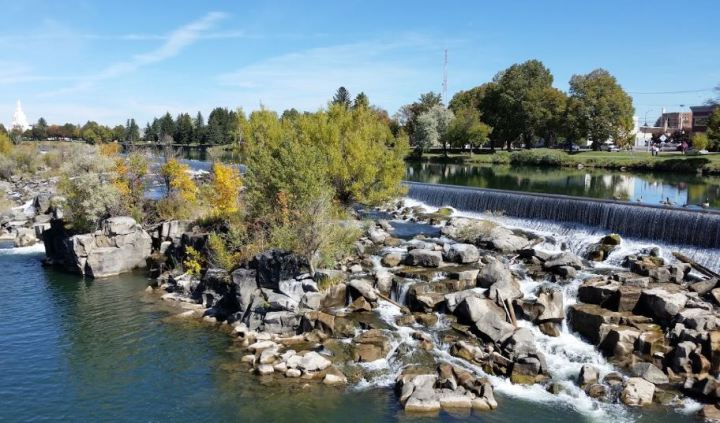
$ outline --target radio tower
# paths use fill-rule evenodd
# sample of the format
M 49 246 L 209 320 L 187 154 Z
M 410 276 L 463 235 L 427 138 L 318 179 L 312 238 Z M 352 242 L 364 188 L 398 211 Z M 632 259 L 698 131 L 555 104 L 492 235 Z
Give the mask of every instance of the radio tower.
M 447 80 L 447 66 L 448 62 L 447 55 L 447 49 L 445 49 L 444 52 L 444 63 L 443 76 L 442 93 L 443 99 L 447 106 L 447 87 L 448 89 Z

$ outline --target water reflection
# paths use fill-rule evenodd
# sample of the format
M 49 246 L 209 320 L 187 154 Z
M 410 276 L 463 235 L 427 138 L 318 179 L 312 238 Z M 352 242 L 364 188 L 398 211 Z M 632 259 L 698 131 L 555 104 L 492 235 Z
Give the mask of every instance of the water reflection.
M 618 172 L 606 170 L 528 167 L 521 166 L 491 165 L 484 166 L 470 165 L 425 163 L 409 163 L 406 170 L 406 179 L 414 181 L 544 193 L 561 194 L 595 198 L 624 200 L 656 205 L 669 199 L 673 205 L 700 208 L 703 203 L 709 203 L 710 208 L 720 208 L 720 178 L 681 174 L 667 174 Z

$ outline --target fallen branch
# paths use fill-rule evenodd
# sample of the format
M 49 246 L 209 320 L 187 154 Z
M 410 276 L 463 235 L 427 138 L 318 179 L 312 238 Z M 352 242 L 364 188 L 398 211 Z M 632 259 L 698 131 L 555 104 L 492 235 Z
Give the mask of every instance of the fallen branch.
M 720 279 L 720 274 L 719 274 L 696 262 L 690 258 L 683 254 L 679 252 L 673 252 L 672 255 L 679 260 L 690 265 L 699 272 L 707 276 L 712 278 L 716 278 Z
M 378 297 L 400 308 L 401 312 L 405 313 L 409 310 L 404 306 L 391 299 L 383 294 L 376 290 L 377 291 L 375 291 Z

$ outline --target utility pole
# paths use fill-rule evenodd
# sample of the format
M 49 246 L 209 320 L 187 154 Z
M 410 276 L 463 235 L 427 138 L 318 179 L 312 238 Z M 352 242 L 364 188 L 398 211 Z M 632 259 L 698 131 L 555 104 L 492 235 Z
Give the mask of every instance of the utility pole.
M 448 86 L 447 79 L 447 67 L 448 63 L 447 50 L 446 48 L 444 51 L 444 62 L 443 75 L 442 94 L 445 105 L 448 106 L 447 90 Z

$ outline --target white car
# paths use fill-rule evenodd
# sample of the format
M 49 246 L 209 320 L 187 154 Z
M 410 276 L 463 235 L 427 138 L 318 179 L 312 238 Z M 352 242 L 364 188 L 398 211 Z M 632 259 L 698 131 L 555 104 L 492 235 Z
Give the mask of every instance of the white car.
M 612 144 L 604 144 L 600 146 L 601 151 L 616 152 L 620 151 L 620 150 L 616 145 Z

